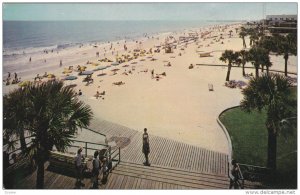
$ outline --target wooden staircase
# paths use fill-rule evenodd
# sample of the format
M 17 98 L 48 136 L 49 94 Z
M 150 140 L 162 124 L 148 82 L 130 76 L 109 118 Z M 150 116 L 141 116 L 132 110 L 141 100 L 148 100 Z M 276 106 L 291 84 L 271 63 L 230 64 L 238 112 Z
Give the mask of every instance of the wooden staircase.
M 149 166 L 150 167 L 137 164 L 131 163 L 122 162 L 113 170 L 108 182 L 105 187 L 107 189 L 224 189 L 228 188 L 229 182 L 228 178 L 224 175 L 208 174 L 204 173 L 188 172 L 183 170 L 175 169 L 153 165 Z

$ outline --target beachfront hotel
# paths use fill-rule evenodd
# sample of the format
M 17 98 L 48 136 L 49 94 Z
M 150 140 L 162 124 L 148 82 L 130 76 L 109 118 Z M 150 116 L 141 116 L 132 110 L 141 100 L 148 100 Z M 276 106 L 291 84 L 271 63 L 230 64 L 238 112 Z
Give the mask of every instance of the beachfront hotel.
M 183 189 L 195 190 L 204 189 L 216 190 L 225 189 L 280 189 L 297 190 L 297 35 L 297 3 L 264 3 L 267 8 L 267 27 L 263 28 L 257 21 L 261 21 L 261 3 L 188 3 L 178 4 L 174 3 L 90 4 L 40 4 L 4 3 L 3 8 L 3 153 L 3 179 L 2 186 L 4 190 L 51 189 L 166 189 L 170 190 Z M 105 10 L 116 11 L 110 16 L 105 15 Z M 224 16 L 219 10 L 225 10 L 228 15 Z M 119 13 L 120 7 L 127 12 Z M 58 9 L 70 14 L 61 14 Z M 210 21 L 213 13 L 216 20 Z
M 266 18 L 266 23 L 269 27 L 267 28 L 273 33 L 297 33 L 297 15 L 267 15 Z

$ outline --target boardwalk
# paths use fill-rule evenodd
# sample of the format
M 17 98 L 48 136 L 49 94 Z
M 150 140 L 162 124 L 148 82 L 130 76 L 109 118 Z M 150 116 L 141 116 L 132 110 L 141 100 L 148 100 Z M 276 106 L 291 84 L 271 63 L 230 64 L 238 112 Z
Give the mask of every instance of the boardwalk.
M 183 143 L 169 139 L 151 135 L 150 132 L 150 151 L 149 158 L 151 163 L 156 165 L 161 166 L 183 170 L 205 173 L 217 174 L 222 175 L 227 175 L 228 169 L 228 155 L 223 153 L 216 152 L 195 146 Z M 142 152 L 142 133 L 117 124 L 112 123 L 102 120 L 98 120 L 92 122 L 91 128 L 97 130 L 98 130 L 107 135 L 108 138 L 114 136 L 129 138 L 130 142 L 126 147 L 122 147 L 122 143 L 118 143 L 121 147 L 121 160 L 125 162 L 131 162 L 141 164 L 145 161 L 144 156 Z
M 109 176 L 107 184 L 99 186 L 100 189 L 224 189 L 228 188 L 229 181 L 227 176 L 228 172 L 228 158 L 227 154 L 211 151 L 206 149 L 176 141 L 166 138 L 150 135 L 150 143 L 151 151 L 149 157 L 151 164 L 150 168 L 142 165 L 144 158 L 142 151 L 142 133 L 129 128 L 102 120 L 93 121 L 90 128 L 107 135 L 107 139 L 121 148 L 121 162 L 112 172 Z M 75 188 L 75 178 L 47 170 L 48 162 L 45 165 L 45 189 L 71 189 Z M 20 189 L 31 189 L 35 188 L 36 172 L 17 182 L 16 188 Z M 84 179 L 85 189 L 91 186 L 90 178 Z M 97 141 L 95 137 L 92 140 Z

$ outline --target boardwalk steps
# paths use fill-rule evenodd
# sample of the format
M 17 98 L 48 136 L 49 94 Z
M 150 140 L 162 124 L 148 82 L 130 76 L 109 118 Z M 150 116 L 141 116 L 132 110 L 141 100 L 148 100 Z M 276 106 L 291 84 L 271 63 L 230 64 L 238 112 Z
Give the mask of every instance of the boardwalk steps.
M 156 166 L 144 167 L 146 166 L 141 165 L 126 163 L 121 162 L 113 171 L 113 174 L 128 176 L 149 180 L 149 183 L 153 181 L 167 183 L 182 186 L 189 188 L 204 189 L 225 189 L 228 187 L 229 181 L 226 176 L 221 176 L 209 174 L 205 174 L 189 172 L 174 169 L 164 168 Z
M 210 174 L 204 173 L 191 172 L 152 165 L 149 167 L 133 163 L 121 162 L 112 172 L 109 178 L 109 182 L 104 186 L 100 187 L 106 189 L 228 189 L 229 185 L 229 178 L 225 175 Z M 262 187 L 260 183 L 246 182 L 245 183 L 245 189 L 256 189 Z

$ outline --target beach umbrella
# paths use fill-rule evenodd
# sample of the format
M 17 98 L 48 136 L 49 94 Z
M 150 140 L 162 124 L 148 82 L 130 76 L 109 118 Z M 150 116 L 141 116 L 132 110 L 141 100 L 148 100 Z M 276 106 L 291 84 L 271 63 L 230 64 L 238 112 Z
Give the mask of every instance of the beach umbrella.
M 107 66 L 102 66 L 100 67 L 99 67 L 93 70 L 94 71 L 103 70 L 107 68 Z
M 116 66 L 120 64 L 118 62 L 114 62 L 110 65 Z
M 94 71 L 84 71 L 80 74 L 83 75 L 90 75 L 94 73 Z
M 64 69 L 63 74 L 67 74 L 72 72 L 72 70 L 66 69 Z
M 24 81 L 18 84 L 20 87 L 24 87 L 30 84 L 32 82 L 28 81 Z
M 68 76 L 63 79 L 65 80 L 76 80 L 78 78 L 75 76 Z
M 55 75 L 53 74 L 48 74 L 47 78 L 55 78 Z

